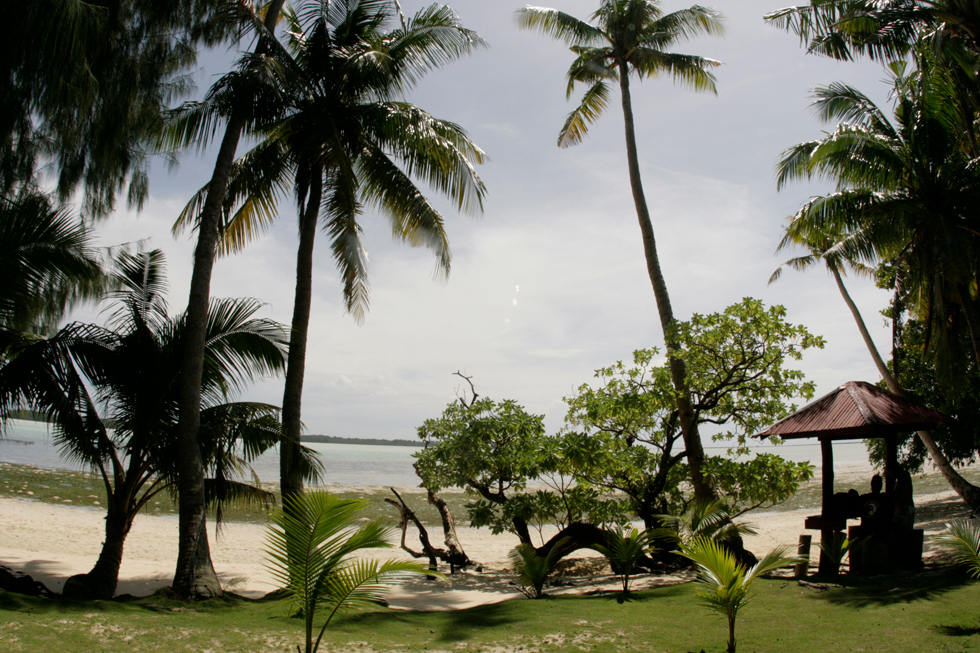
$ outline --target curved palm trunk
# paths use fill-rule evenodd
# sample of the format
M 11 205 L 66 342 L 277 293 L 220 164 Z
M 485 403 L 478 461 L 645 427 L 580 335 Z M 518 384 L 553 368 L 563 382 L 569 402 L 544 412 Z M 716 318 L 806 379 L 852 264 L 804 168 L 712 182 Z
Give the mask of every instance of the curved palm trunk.
M 715 498 L 714 492 L 703 476 L 704 453 L 697 426 L 686 380 L 686 367 L 683 360 L 675 355 L 679 346 L 668 336 L 669 328 L 674 321 L 670 299 L 660 265 L 653 228 L 642 185 L 638 161 L 633 115 L 629 87 L 629 71 L 625 65 L 620 65 L 620 83 L 631 188 L 641 231 L 649 276 L 652 284 L 666 344 L 673 386 L 677 393 L 677 409 L 696 499 L 706 500 Z
M 936 466 L 955 492 L 974 509 L 980 507 L 980 487 L 975 486 L 961 476 L 950 463 L 928 431 L 923 430 L 916 433 L 926 448 Z M 839 273 L 836 269 L 831 268 L 842 296 L 856 322 L 862 337 L 880 374 L 891 392 L 904 397 L 905 394 L 881 357 L 874 343 L 859 311 L 846 289 Z
M 65 598 L 83 600 L 110 600 L 115 594 L 125 541 L 131 528 L 135 513 L 118 506 L 120 500 L 114 497 L 110 502 L 105 528 L 105 539 L 98 559 L 94 567 L 88 573 L 70 577 L 64 585 L 63 594 Z
M 980 310 L 977 302 L 971 295 L 969 288 L 964 288 L 958 291 L 961 299 L 961 305 L 968 327 L 976 361 L 978 370 L 980 370 Z
M 205 339 L 210 298 L 210 284 L 215 257 L 221 208 L 238 144 L 245 122 L 244 117 L 234 113 L 229 120 L 221 143 L 198 227 L 198 237 L 186 316 L 186 331 L 183 346 L 179 396 L 178 450 L 177 459 L 179 511 L 179 543 L 173 590 L 180 598 L 207 598 L 220 594 L 221 587 L 207 554 L 204 482 L 204 469 L 198 438 L 201 402 L 201 380 L 204 362 Z M 265 22 L 267 29 L 273 31 L 284 0 L 273 0 L 268 7 Z
M 313 176 L 306 208 L 302 217 L 297 259 L 295 297 L 282 405 L 283 434 L 280 449 L 280 480 L 283 505 L 290 506 L 288 499 L 303 491 L 303 478 L 300 466 L 301 420 L 301 407 L 305 370 L 305 364 L 311 308 L 314 247 L 322 195 L 322 172 Z

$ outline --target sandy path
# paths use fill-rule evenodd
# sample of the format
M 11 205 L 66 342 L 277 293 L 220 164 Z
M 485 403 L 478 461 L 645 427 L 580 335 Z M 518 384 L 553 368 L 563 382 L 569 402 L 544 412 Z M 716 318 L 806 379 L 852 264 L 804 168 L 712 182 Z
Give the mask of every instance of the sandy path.
M 101 547 L 105 514 L 97 509 L 52 505 L 24 499 L 0 499 L 0 565 L 26 573 L 58 592 L 68 576 L 90 570 Z M 469 556 L 482 564 L 482 569 L 452 576 L 450 585 L 422 580 L 406 581 L 395 587 L 388 599 L 392 607 L 407 609 L 454 609 L 519 597 L 507 572 L 507 554 L 517 543 L 517 538 L 509 534 L 494 536 L 484 529 L 461 528 L 458 535 Z M 117 592 L 143 596 L 170 584 L 177 552 L 177 518 L 138 515 L 127 542 Z M 257 597 L 276 589 L 264 564 L 264 525 L 228 523 L 216 539 L 212 530 L 210 539 L 214 565 L 226 586 L 243 595 Z M 781 544 L 795 547 L 803 530 L 803 518 L 817 511 L 809 509 L 786 512 L 751 513 L 744 518 L 755 526 L 759 534 L 746 538 L 746 548 L 759 554 Z M 941 531 L 947 521 L 967 516 L 969 509 L 950 492 L 916 497 L 918 525 L 926 529 L 927 553 L 933 550 L 929 536 Z M 569 584 L 557 591 L 578 592 L 603 587 L 616 588 L 614 580 L 596 552 L 580 551 L 574 557 L 585 559 L 579 564 L 592 570 L 588 576 L 568 577 Z M 682 579 L 640 577 L 638 588 Z M 409 557 L 400 548 L 377 552 L 378 557 Z M 814 553 L 819 533 L 809 532 L 814 538 Z

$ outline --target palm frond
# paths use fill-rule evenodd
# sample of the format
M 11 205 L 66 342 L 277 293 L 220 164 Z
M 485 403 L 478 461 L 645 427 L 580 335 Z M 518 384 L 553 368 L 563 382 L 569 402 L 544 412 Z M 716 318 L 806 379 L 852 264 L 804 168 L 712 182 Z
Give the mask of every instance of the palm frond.
M 568 147 L 580 143 L 587 134 L 589 126 L 596 122 L 609 104 L 609 89 L 605 82 L 599 81 L 592 86 L 584 95 L 578 107 L 569 114 L 559 134 L 558 147 Z
M 944 532 L 937 537 L 937 541 L 949 548 L 953 555 L 956 562 L 968 568 L 971 575 L 975 578 L 980 578 L 980 528 L 966 521 L 960 521 L 947 524 Z
M 541 7 L 528 6 L 515 12 L 515 19 L 519 28 L 539 31 L 545 35 L 570 45 L 596 45 L 608 40 L 605 34 L 598 28 L 590 24 L 558 10 Z

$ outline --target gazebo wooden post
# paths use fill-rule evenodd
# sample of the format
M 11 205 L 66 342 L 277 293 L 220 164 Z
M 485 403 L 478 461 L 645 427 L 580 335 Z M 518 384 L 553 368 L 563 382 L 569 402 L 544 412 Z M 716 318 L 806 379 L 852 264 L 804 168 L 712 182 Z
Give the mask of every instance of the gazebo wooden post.
M 894 433 L 884 437 L 886 455 L 884 469 L 884 492 L 891 493 L 895 491 L 896 481 L 896 473 L 898 469 L 898 446 L 897 437 Z
M 823 524 L 821 531 L 821 542 L 824 547 L 833 547 L 836 543 L 836 532 L 828 526 L 829 520 L 834 517 L 832 513 L 834 490 L 834 478 L 832 440 L 828 438 L 819 438 L 821 444 L 822 462 L 822 506 L 821 513 Z M 818 570 L 820 574 L 833 575 L 837 572 L 835 564 L 823 549 L 821 551 Z

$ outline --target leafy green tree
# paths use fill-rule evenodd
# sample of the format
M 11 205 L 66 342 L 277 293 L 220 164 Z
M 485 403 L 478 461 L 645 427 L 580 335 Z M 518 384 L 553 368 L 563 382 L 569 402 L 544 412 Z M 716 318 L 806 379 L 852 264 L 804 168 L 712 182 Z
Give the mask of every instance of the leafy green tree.
M 428 490 L 435 493 L 446 487 L 470 488 L 481 497 L 469 506 L 471 522 L 476 527 L 489 526 L 495 534 L 509 530 L 516 534 L 522 543 L 532 543 L 527 521 L 533 518 L 534 504 L 522 495 L 529 481 L 544 473 L 545 454 L 542 446 L 547 439 L 542 416 L 530 415 L 512 399 L 496 402 L 488 398 L 477 398 L 469 404 L 460 401 L 449 404 L 439 419 L 427 419 L 418 429 L 418 437 L 425 442 L 425 448 L 415 454 L 417 472 Z
M 892 320 L 897 322 L 897 337 L 893 354 L 893 367 L 905 393 L 931 407 L 955 418 L 956 422 L 937 426 L 928 432 L 946 463 L 936 463 L 940 470 L 947 464 L 958 468 L 976 461 L 980 440 L 980 378 L 975 371 L 973 357 L 958 357 L 955 362 L 959 364 L 954 373 L 961 380 L 952 388 L 939 378 L 935 366 L 923 350 L 925 334 L 924 324 L 897 311 L 894 302 L 890 312 Z M 913 474 L 921 471 L 929 458 L 936 459 L 931 449 L 915 433 L 896 435 L 899 463 Z M 874 463 L 883 464 L 887 458 L 884 440 L 868 440 L 869 456 Z M 968 334 L 961 332 L 954 336 L 961 341 L 951 349 L 960 351 L 969 350 Z
M 193 67 L 199 49 L 217 44 L 236 34 L 245 3 L 213 0 L 34 0 L 6 4 L 4 15 L 15 26 L 0 45 L 0 195 L 10 197 L 15 189 L 32 182 L 42 165 L 55 179 L 59 201 L 67 201 L 81 185 L 84 190 L 84 211 L 89 217 L 111 213 L 117 192 L 127 191 L 129 205 L 140 206 L 147 195 L 149 140 L 169 104 L 191 88 L 183 74 Z
M 282 585 L 284 594 L 305 621 L 305 653 L 317 653 L 323 635 L 334 616 L 346 610 L 369 606 L 380 601 L 387 580 L 412 573 L 442 576 L 416 563 L 397 560 L 355 560 L 350 556 L 366 549 L 389 548 L 392 531 L 380 519 L 356 526 L 358 515 L 366 505 L 366 500 L 343 500 L 323 490 L 295 495 L 284 500 L 284 510 L 275 512 L 268 534 L 268 554 L 273 574 Z M 313 636 L 318 611 L 322 608 L 327 611 L 327 616 L 315 640 Z
M 22 345 L 0 370 L 0 415 L 13 407 L 30 408 L 45 414 L 54 427 L 55 438 L 67 458 L 92 466 L 101 477 L 107 496 L 106 534 L 99 560 L 88 574 L 70 578 L 64 592 L 75 597 L 109 599 L 115 591 L 124 543 L 138 512 L 161 491 L 174 489 L 176 478 L 176 389 L 184 327 L 183 319 L 168 317 L 162 252 L 155 251 L 134 256 L 121 255 L 113 279 L 122 288 L 109 296 L 116 301 L 107 326 L 73 323 L 46 339 Z M 234 471 L 279 440 L 277 409 L 260 403 L 228 403 L 229 397 L 260 375 L 282 370 L 284 334 L 280 325 L 253 316 L 261 305 L 252 300 L 214 300 L 209 320 L 202 440 L 206 467 L 215 477 L 207 486 L 211 503 L 237 498 L 267 501 L 269 495 L 236 481 Z M 197 554 L 211 566 L 206 536 Z
M 738 564 L 734 556 L 714 540 L 707 538 L 698 538 L 682 546 L 682 554 L 694 562 L 699 571 L 697 595 L 707 608 L 724 616 L 728 623 L 728 636 L 727 653 L 736 653 L 735 627 L 738 613 L 750 601 L 749 588 L 757 578 L 770 571 L 797 563 L 799 558 L 788 554 L 787 547 L 778 548 L 770 552 L 750 568 Z
M 583 385 L 575 396 L 567 398 L 566 434 L 578 481 L 623 493 L 630 501 L 631 507 L 649 528 L 660 525 L 660 514 L 682 512 L 688 500 L 680 490 L 680 484 L 690 478 L 682 463 L 686 453 L 675 448 L 682 442 L 669 365 L 657 364 L 655 349 L 636 350 L 631 368 L 622 362 L 596 371 L 599 386 Z M 794 397 L 811 398 L 814 388 L 801 371 L 786 367 L 787 362 L 799 360 L 806 349 L 823 346 L 823 340 L 809 333 L 804 327 L 787 323 L 783 306 L 765 308 L 760 301 L 748 298 L 718 314 L 694 315 L 689 322 L 675 323 L 671 336 L 678 345 L 677 353 L 686 363 L 695 422 L 728 429 L 714 437 L 735 441 L 741 454 L 747 437 L 796 408 L 789 403 Z M 742 463 L 710 458 L 704 465 L 717 489 L 729 492 L 729 499 L 748 509 L 783 501 L 813 474 L 812 466 L 784 461 L 772 455 Z
M 289 49 L 275 49 L 269 56 L 284 70 L 270 114 L 255 121 L 254 130 L 263 140 L 236 162 L 225 203 L 230 218 L 222 245 L 225 251 L 239 250 L 248 238 L 274 219 L 277 205 L 288 188 L 294 189 L 300 216 L 295 298 L 283 400 L 284 441 L 281 451 L 281 485 L 284 496 L 303 490 L 298 465 L 301 436 L 301 406 L 311 302 L 315 236 L 321 227 L 331 238 L 330 247 L 343 281 L 346 307 L 360 321 L 368 304 L 366 257 L 358 219 L 369 207 L 377 210 L 390 221 L 394 237 L 415 246 L 430 247 L 444 272 L 448 275 L 451 257 L 442 217 L 412 179 L 423 179 L 463 208 L 481 210 L 485 189 L 472 164 L 484 161 L 484 155 L 457 125 L 437 119 L 400 98 L 431 69 L 454 60 L 484 43 L 474 32 L 464 28 L 451 8 L 432 5 L 392 30 L 393 6 L 388 0 L 341 4 L 312 0 L 286 12 Z M 235 95 L 237 73 L 184 119 L 205 126 Z M 181 225 L 191 224 L 208 188 L 204 188 L 183 213 Z
M 624 123 L 630 181 L 648 269 L 666 342 L 672 382 L 694 490 L 699 498 L 710 498 L 714 493 L 702 474 L 704 454 L 691 401 L 685 364 L 669 334 L 674 324 L 674 316 L 664 277 L 660 265 L 652 223 L 641 180 L 629 81 L 632 74 L 642 79 L 667 75 L 696 91 L 715 92 L 715 79 L 709 69 L 720 64 L 715 60 L 668 51 L 679 41 L 703 34 L 714 35 L 723 32 L 720 16 L 712 10 L 697 5 L 665 15 L 656 0 L 602 0 L 588 23 L 556 9 L 528 7 L 517 12 L 518 23 L 522 28 L 537 30 L 568 45 L 576 57 L 568 71 L 567 97 L 571 95 L 579 83 L 588 87 L 579 106 L 569 114 L 558 138 L 559 148 L 579 143 L 610 104 L 610 84 L 619 83 Z
M 980 305 L 971 288 L 976 282 L 977 219 L 972 209 L 980 193 L 980 174 L 974 168 L 970 154 L 961 147 L 961 136 L 972 121 L 970 112 L 957 101 L 955 83 L 942 66 L 927 66 L 925 58 L 911 75 L 905 75 L 905 66 L 899 62 L 890 68 L 897 101 L 894 123 L 860 91 L 838 83 L 815 91 L 815 108 L 825 121 L 840 120 L 835 130 L 819 140 L 802 143 L 785 151 L 778 165 L 778 188 L 795 179 L 825 178 L 838 184 L 837 192 L 810 200 L 792 219 L 788 229 L 801 239 L 817 233 L 843 234 L 844 256 L 865 262 L 894 261 L 900 254 L 909 291 L 919 298 L 909 304 L 919 308 L 923 319 L 942 331 L 951 313 L 959 313 L 970 328 L 974 355 L 980 361 Z

